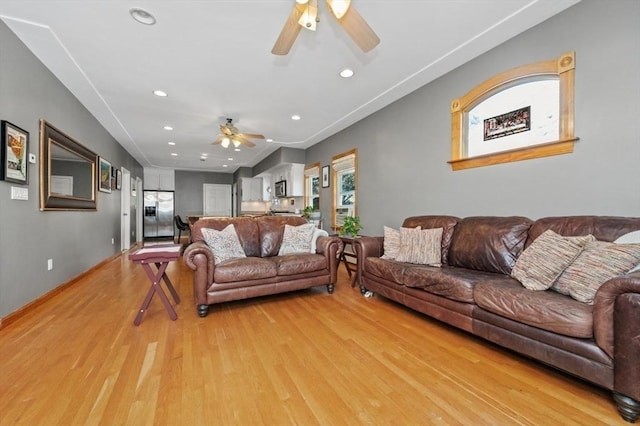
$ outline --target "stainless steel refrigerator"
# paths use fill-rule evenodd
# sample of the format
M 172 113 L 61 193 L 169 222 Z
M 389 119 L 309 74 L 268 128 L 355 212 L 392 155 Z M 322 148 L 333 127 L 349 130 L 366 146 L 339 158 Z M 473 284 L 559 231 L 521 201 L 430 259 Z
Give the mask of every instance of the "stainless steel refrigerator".
M 144 214 L 144 238 L 174 237 L 174 226 L 173 222 L 174 214 L 174 192 L 170 191 L 144 191 L 144 204 L 143 208 Z

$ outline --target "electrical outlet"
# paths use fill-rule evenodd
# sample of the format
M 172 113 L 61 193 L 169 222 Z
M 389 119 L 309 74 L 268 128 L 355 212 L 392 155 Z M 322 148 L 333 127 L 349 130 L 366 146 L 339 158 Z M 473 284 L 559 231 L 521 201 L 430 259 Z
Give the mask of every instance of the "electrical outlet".
M 50 271 L 53 269 L 53 259 L 48 259 L 47 264 L 47 270 Z

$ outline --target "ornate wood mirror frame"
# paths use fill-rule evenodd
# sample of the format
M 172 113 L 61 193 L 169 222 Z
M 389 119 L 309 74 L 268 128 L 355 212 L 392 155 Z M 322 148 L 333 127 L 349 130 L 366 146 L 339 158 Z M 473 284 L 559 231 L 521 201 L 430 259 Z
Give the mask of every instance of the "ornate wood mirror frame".
M 40 210 L 96 210 L 96 174 L 97 154 L 80 144 L 51 125 L 44 120 L 40 120 Z
M 574 142 L 578 139 L 574 136 L 574 92 L 575 52 L 568 52 L 555 59 L 518 67 L 490 78 L 451 103 L 452 129 L 451 145 L 452 157 L 449 162 L 454 171 L 470 168 L 569 153 L 573 151 Z

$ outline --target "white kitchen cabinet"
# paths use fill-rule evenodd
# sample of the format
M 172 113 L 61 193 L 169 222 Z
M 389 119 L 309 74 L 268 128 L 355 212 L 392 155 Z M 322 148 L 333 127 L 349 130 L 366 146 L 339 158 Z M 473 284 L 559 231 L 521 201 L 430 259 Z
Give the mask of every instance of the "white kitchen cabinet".
M 143 186 L 145 190 L 160 190 L 175 191 L 175 175 L 174 170 L 151 168 L 144 168 L 143 173 Z
M 240 178 L 241 196 L 241 201 L 263 201 L 263 182 L 262 178 Z
M 289 178 L 287 179 L 288 185 L 287 191 L 288 193 L 287 195 L 291 197 L 300 197 L 304 196 L 304 171 L 305 165 L 303 164 L 293 163 L 289 168 Z

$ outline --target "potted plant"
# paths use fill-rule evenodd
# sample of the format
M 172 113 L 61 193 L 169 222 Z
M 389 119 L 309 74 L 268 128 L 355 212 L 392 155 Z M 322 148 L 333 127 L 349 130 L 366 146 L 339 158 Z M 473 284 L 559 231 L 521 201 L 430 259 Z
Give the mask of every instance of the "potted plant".
M 347 236 L 356 237 L 362 228 L 359 216 L 349 216 L 344 218 L 344 221 L 339 233 L 340 236 Z
M 313 206 L 309 205 L 310 206 L 306 206 L 303 210 L 303 215 L 306 219 L 311 220 L 319 220 L 321 216 L 321 214 L 320 210 L 314 208 Z

